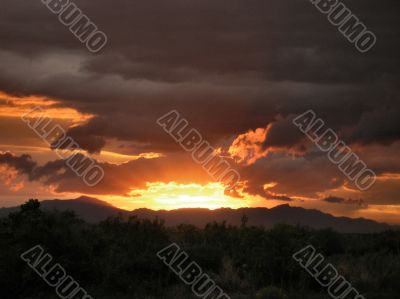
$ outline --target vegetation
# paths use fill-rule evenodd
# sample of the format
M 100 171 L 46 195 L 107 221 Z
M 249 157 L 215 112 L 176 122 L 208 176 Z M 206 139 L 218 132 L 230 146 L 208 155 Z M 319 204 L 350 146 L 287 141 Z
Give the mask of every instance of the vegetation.
M 287 297 L 282 290 L 276 287 L 272 286 L 261 289 L 258 293 L 257 292 L 256 299 L 287 299 Z
M 20 258 L 20 254 L 39 244 L 49 253 L 95 298 L 114 298 L 118 299 L 133 298 L 145 299 L 158 298 L 196 298 L 185 284 L 157 258 L 156 253 L 174 241 L 190 255 L 190 260 L 195 261 L 234 299 L 244 298 L 271 299 L 329 298 L 326 292 L 292 258 L 293 253 L 310 244 L 314 245 L 367 299 L 397 299 L 400 289 L 400 233 L 393 231 L 377 234 L 364 235 L 358 234 L 339 234 L 329 230 L 314 231 L 306 228 L 278 225 L 269 230 L 259 227 L 248 227 L 245 220 L 240 227 L 228 226 L 224 223 L 211 223 L 202 229 L 184 224 L 174 228 L 166 228 L 161 220 L 140 220 L 133 218 L 114 217 L 95 225 L 88 224 L 78 218 L 71 212 L 46 212 L 41 210 L 39 202 L 32 200 L 21 206 L 20 211 L 0 220 L 0 280 L 1 298 L 20 299 L 58 298 L 54 291 Z

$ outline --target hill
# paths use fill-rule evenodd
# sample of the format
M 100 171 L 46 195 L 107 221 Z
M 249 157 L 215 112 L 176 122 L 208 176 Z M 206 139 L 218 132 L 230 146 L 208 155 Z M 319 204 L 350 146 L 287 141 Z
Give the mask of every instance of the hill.
M 87 197 L 80 197 L 80 198 L 69 200 L 49 200 L 41 202 L 41 207 L 46 210 L 51 210 L 56 209 L 61 211 L 68 210 L 72 210 L 81 218 L 90 223 L 96 223 L 106 219 L 106 218 L 120 214 L 125 217 L 132 216 L 136 216 L 141 219 L 152 219 L 157 218 L 165 220 L 167 226 L 175 226 L 181 224 L 190 224 L 201 227 L 211 222 L 221 222 L 225 221 L 229 224 L 234 225 L 240 225 L 242 216 L 245 215 L 248 217 L 248 225 L 261 226 L 269 228 L 276 224 L 281 223 L 304 226 L 316 229 L 331 228 L 336 231 L 344 233 L 371 233 L 384 231 L 395 228 L 387 224 L 375 222 L 375 221 L 362 218 L 354 219 L 346 217 L 336 217 L 321 211 L 288 206 L 288 204 L 275 207 L 270 209 L 266 208 L 244 208 L 235 210 L 227 208 L 223 208 L 215 210 L 211 210 L 200 208 L 190 208 L 167 211 L 165 210 L 155 211 L 147 209 L 139 209 L 132 211 L 128 211 L 117 208 L 108 203 L 95 198 Z M 17 211 L 18 207 L 0 209 L 0 217 L 6 216 L 11 212 Z

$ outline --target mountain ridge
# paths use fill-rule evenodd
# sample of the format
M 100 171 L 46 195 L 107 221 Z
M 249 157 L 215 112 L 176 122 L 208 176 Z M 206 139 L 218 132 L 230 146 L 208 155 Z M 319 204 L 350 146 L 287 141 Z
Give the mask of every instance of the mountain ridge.
M 269 228 L 279 223 L 284 223 L 292 225 L 298 225 L 318 229 L 330 228 L 336 231 L 344 233 L 373 233 L 398 228 L 385 223 L 380 223 L 373 220 L 361 218 L 337 217 L 327 213 L 314 209 L 307 209 L 300 207 L 292 207 L 288 204 L 284 204 L 273 208 L 241 208 L 237 209 L 223 208 L 212 210 L 204 208 L 184 208 L 173 210 L 153 210 L 145 208 L 136 209 L 132 211 L 120 209 L 104 201 L 91 197 L 83 196 L 75 199 L 65 200 L 45 200 L 41 202 L 41 207 L 45 210 L 72 210 L 81 218 L 87 222 L 92 223 L 96 223 L 113 216 L 121 215 L 124 217 L 135 216 L 140 219 L 153 219 L 157 218 L 165 221 L 166 226 L 175 226 L 181 224 L 190 224 L 199 227 L 204 227 L 207 223 L 224 221 L 228 224 L 233 225 L 240 225 L 243 215 L 246 215 L 248 219 L 248 225 L 261 226 Z M 6 216 L 12 212 L 18 211 L 20 207 L 0 208 L 0 217 Z

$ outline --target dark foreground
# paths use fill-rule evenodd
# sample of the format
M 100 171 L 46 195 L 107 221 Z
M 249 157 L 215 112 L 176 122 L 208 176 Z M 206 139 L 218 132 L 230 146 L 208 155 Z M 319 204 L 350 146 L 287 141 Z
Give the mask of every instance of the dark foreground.
M 42 299 L 58 298 L 55 289 L 45 283 L 41 277 L 21 259 L 20 255 L 36 245 L 40 245 L 48 253 L 94 298 L 137 299 L 166 298 L 197 298 L 185 284 L 157 256 L 157 252 L 174 242 L 188 253 L 190 261 L 195 261 L 232 299 L 247 298 L 267 299 L 300 298 L 314 299 L 330 298 L 326 291 L 291 256 L 307 245 L 313 245 L 366 299 L 398 299 L 400 292 L 400 233 L 392 231 L 376 234 L 339 234 L 327 229 L 318 231 L 286 225 L 278 225 L 269 230 L 257 227 L 248 227 L 245 216 L 241 227 L 234 227 L 221 223 L 210 223 L 203 229 L 182 225 L 172 228 L 166 228 L 161 220 L 146 220 L 111 218 L 99 224 L 87 224 L 69 212 L 43 212 L 37 201 L 31 201 L 21 207 L 20 211 L 0 220 L 0 298 L 9 299 Z M 72 299 L 85 298 L 76 294 Z M 215 299 L 210 296 L 205 299 Z

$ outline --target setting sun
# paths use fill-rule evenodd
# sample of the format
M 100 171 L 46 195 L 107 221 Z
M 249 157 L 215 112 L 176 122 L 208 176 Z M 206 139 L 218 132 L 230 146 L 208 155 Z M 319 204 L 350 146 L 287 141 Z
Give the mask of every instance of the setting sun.
M 130 198 L 110 196 L 105 198 L 111 203 L 121 208 L 128 209 L 132 209 L 146 206 L 156 210 L 164 209 L 165 210 L 170 210 L 182 208 L 200 208 L 215 209 L 223 207 L 236 208 L 244 207 L 249 205 L 249 200 L 234 198 L 224 194 L 224 186 L 220 183 L 209 183 L 204 185 L 196 184 L 179 184 L 174 182 L 166 183 L 157 182 L 155 183 L 147 183 L 147 190 L 135 190 L 129 193 Z

